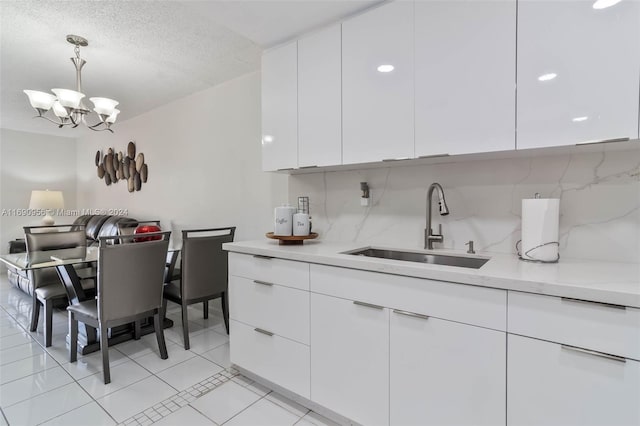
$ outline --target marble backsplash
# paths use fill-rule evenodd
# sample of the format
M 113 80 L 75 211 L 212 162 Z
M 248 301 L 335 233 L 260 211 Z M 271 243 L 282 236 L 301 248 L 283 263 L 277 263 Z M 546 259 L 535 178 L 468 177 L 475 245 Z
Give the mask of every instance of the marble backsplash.
M 540 193 L 543 198 L 560 198 L 560 257 L 629 262 L 640 262 L 640 150 L 568 154 L 539 157 L 481 160 L 424 165 L 413 165 L 345 171 L 333 171 L 289 176 L 289 201 L 295 203 L 298 196 L 309 196 L 313 228 L 326 241 L 362 243 L 408 248 L 422 248 L 424 243 L 426 192 L 431 183 L 438 182 L 443 186 L 450 214 L 443 217 L 437 213 L 437 198 L 434 193 L 433 229 L 442 224 L 444 243 L 435 246 L 449 249 L 466 250 L 465 243 L 473 239 L 477 252 L 516 253 L 515 246 L 521 235 L 521 200 Z M 369 182 L 371 201 L 369 207 L 360 206 L 360 182 Z

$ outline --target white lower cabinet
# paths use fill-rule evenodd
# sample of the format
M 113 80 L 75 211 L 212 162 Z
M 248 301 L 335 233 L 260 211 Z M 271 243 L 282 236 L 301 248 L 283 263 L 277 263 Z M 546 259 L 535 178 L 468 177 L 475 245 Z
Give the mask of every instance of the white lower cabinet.
M 390 425 L 412 426 L 433 425 L 505 425 L 506 385 L 506 333 L 415 314 L 392 310 L 390 324 Z
M 640 362 L 629 359 L 613 357 L 555 343 L 509 334 L 508 339 L 508 410 L 507 417 L 509 426 L 532 425 L 575 425 L 628 426 L 640 424 Z
M 309 347 L 260 328 L 248 325 L 235 320 L 230 320 L 230 334 L 231 338 L 230 351 L 230 356 L 233 363 L 304 397 L 309 399 L 309 362 L 310 356 Z
M 389 425 L 389 309 L 324 295 L 311 294 L 311 400 L 359 423 L 370 426 Z

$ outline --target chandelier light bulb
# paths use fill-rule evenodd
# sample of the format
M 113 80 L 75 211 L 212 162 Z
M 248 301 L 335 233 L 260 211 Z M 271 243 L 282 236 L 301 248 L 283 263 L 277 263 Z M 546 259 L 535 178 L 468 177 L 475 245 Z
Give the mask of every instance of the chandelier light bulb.
M 68 126 L 77 127 L 82 124 L 95 131 L 101 131 L 106 130 L 112 132 L 110 125 L 115 122 L 117 116 L 120 111 L 114 108 L 120 103 L 112 99 L 99 97 L 88 98 L 94 103 L 94 110 L 98 116 L 99 120 L 94 126 L 87 123 L 87 116 L 92 112 L 81 102 L 85 96 L 82 90 L 81 70 L 86 63 L 80 56 L 80 47 L 88 46 L 88 40 L 78 35 L 67 35 L 66 40 L 75 46 L 74 50 L 75 56 L 71 60 L 76 70 L 76 90 L 57 88 L 51 89 L 55 96 L 48 93 L 31 90 L 24 90 L 32 107 L 39 113 L 35 118 L 41 118 L 51 122 L 59 127 Z M 46 114 L 50 109 L 56 119 L 49 118 Z

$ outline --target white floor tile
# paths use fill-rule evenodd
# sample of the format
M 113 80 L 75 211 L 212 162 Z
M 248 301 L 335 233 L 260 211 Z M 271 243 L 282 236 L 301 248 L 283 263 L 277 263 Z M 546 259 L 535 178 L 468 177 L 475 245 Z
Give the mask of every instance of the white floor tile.
M 190 351 L 186 351 L 181 345 L 171 344 L 167 344 L 168 359 L 162 359 L 158 353 L 152 352 L 146 354 L 135 358 L 135 361 L 154 374 L 167 369 L 196 356 L 196 354 Z
M 0 348 L 0 365 L 2 365 L 38 355 L 43 353 L 44 351 L 40 345 L 33 341 L 29 343 L 5 349 Z
M 102 365 L 103 364 L 101 351 L 98 351 L 81 357 L 79 356 L 76 362 L 72 363 L 67 362 L 61 364 L 62 366 L 74 379 L 79 380 L 97 373 L 102 373 L 103 370 Z M 109 364 L 112 369 L 119 364 L 128 360 L 128 358 L 118 351 L 112 348 L 109 348 Z
M 18 379 L 55 367 L 60 366 L 51 356 L 44 352 L 43 352 L 38 355 L 27 358 L 0 366 L 0 384 L 4 384 L 11 381 Z
M 265 426 L 284 426 L 296 424 L 300 417 L 265 399 L 261 399 L 228 421 L 225 425 L 232 426 L 252 426 L 256 425 Z
M 202 353 L 202 356 L 208 359 L 225 368 L 231 367 L 229 343 L 225 344 L 211 350 Z
M 158 373 L 157 376 L 178 390 L 183 390 L 203 380 L 204 378 L 212 376 L 223 370 L 220 366 L 210 361 L 198 356 L 197 356 Z
M 55 391 L 36 396 L 27 400 L 7 408 L 3 409 L 8 420 L 11 425 L 35 425 L 56 417 L 88 403 L 92 400 L 81 387 L 75 383 L 71 383 L 63 387 L 59 388 Z
M 33 342 L 29 333 L 23 331 L 23 332 L 3 337 L 0 337 L 0 348 L 5 349 Z
M 246 386 L 246 389 L 250 390 L 255 393 L 261 396 L 265 396 L 271 392 L 271 389 L 268 388 L 256 382 L 254 382 Z
M 19 402 L 60 387 L 72 382 L 73 378 L 60 367 L 55 367 L 5 384 L 0 386 L 0 405 L 4 407 L 8 407 Z
M 95 400 L 150 376 L 152 374 L 132 360 L 127 360 L 110 368 L 111 376 L 111 382 L 105 386 L 103 373 L 101 372 L 79 380 L 78 382 Z
M 92 426 L 106 426 L 115 425 L 116 423 L 96 402 L 92 402 L 60 416 L 54 418 L 42 424 L 48 426 L 86 426 L 90 424 Z
M 246 389 L 232 381 L 228 381 L 215 389 L 192 402 L 190 405 L 218 424 L 222 424 L 240 412 L 259 399 L 260 396 Z
M 227 343 L 229 340 L 228 336 L 220 334 L 216 332 L 212 331 L 206 331 L 202 333 L 194 336 L 190 336 L 190 350 L 196 353 L 201 354 L 210 350 L 218 347 Z
M 121 422 L 130 417 L 176 394 L 176 390 L 156 377 L 153 376 L 112 393 L 96 401 L 118 422 Z
M 12 319 L 2 319 L 0 322 L 0 337 L 4 337 L 25 332 L 24 328 L 21 327 L 17 322 Z
M 151 353 L 159 354 L 159 351 L 157 341 L 155 334 L 149 334 L 142 337 L 138 340 L 132 340 L 116 345 L 117 350 L 134 359 Z
M 156 426 L 206 426 L 217 425 L 213 421 L 209 419 L 190 406 L 186 406 L 153 424 Z
M 265 398 L 270 401 L 291 412 L 299 417 L 306 415 L 310 411 L 307 408 L 291 400 L 280 394 L 275 392 L 270 392 Z

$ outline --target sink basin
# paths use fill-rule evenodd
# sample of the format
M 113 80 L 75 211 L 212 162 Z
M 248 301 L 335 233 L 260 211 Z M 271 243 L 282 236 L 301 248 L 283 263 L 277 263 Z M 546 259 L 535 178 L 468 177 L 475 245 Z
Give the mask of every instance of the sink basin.
M 368 247 L 347 252 L 345 254 L 395 260 L 415 262 L 429 264 L 434 264 L 478 269 L 484 265 L 489 259 L 488 258 L 472 257 L 427 253 L 382 249 Z

